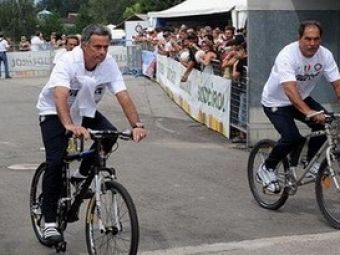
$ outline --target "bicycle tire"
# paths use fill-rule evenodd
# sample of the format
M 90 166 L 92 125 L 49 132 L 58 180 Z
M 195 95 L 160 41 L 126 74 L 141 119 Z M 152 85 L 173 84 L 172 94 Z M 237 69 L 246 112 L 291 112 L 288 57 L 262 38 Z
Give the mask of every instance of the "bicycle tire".
M 249 156 L 247 169 L 248 175 L 248 181 L 251 192 L 256 202 L 263 208 L 272 210 L 276 210 L 283 206 L 289 196 L 288 190 L 285 186 L 286 183 L 285 174 L 289 167 L 288 161 L 285 157 L 278 165 L 276 171 L 281 189 L 280 193 L 276 194 L 270 193 L 266 193 L 266 191 L 263 187 L 262 183 L 257 177 L 257 171 L 262 163 L 263 163 L 276 143 L 275 141 L 269 139 L 265 139 L 260 141 L 255 145 L 251 151 Z
M 324 217 L 330 226 L 334 227 L 336 229 L 340 229 L 340 195 L 339 190 L 337 190 L 333 180 L 330 174 L 328 165 L 326 159 L 324 159 L 320 166 L 320 168 L 316 178 L 315 187 L 315 192 L 318 205 L 321 212 Z M 340 165 L 337 159 L 331 164 L 335 172 L 335 177 L 340 184 Z M 339 157 L 340 157 L 340 155 L 336 155 Z
M 40 243 L 46 246 L 50 246 L 44 242 L 43 238 L 43 234 L 41 230 L 42 220 L 43 222 L 43 217 L 41 211 L 42 197 L 42 193 L 41 186 L 43 173 L 44 173 L 46 168 L 46 164 L 45 162 L 41 164 L 40 164 L 38 168 L 36 170 L 33 177 L 31 182 L 30 195 L 30 216 L 33 229 L 36 237 Z
M 127 190 L 119 183 L 112 180 L 103 182 L 101 189 L 101 200 L 102 206 L 101 210 L 103 215 L 103 223 L 105 227 L 105 232 L 101 233 L 96 224 L 97 219 L 96 214 L 96 199 L 94 195 L 89 202 L 86 213 L 86 240 L 88 252 L 90 255 L 103 254 L 117 254 L 115 253 L 107 253 L 109 247 L 112 252 L 115 249 L 119 250 L 119 254 L 135 255 L 137 254 L 139 239 L 139 227 L 136 209 L 132 199 Z M 112 205 L 104 204 L 104 199 L 110 200 L 114 195 L 118 202 L 119 207 L 117 211 L 120 217 L 119 221 L 115 218 L 114 219 L 110 218 L 109 220 L 105 217 L 109 216 L 116 217 L 111 206 Z M 94 236 L 98 233 L 99 237 Z M 105 208 L 107 212 L 103 212 Z M 99 250 L 100 248 L 100 252 L 96 252 Z

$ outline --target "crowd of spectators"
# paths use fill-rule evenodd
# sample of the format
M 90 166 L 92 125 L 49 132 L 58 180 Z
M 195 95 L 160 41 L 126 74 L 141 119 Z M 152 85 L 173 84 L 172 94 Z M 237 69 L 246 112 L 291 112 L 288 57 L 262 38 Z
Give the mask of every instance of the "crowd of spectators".
M 239 79 L 247 76 L 247 38 L 246 29 L 241 29 L 237 30 L 232 26 L 225 26 L 223 30 L 218 27 L 213 28 L 209 26 L 194 29 L 188 28 L 185 24 L 179 27 L 149 28 L 140 32 L 134 39 L 136 43 L 147 43 L 153 45 L 153 51 L 161 55 L 164 55 L 180 62 L 186 69 L 181 78 L 181 82 L 186 82 L 192 70 L 196 69 L 202 72 L 221 76 L 225 78 L 235 81 L 235 86 L 232 87 L 231 119 L 237 123 L 241 124 L 240 120 L 244 118 L 241 106 L 241 98 L 244 93 L 242 90 L 245 85 Z M 246 134 L 242 131 L 232 128 L 232 142 L 243 143 L 246 141 Z
M 247 66 L 247 56 L 246 29 L 241 29 L 237 30 L 232 26 L 225 26 L 223 30 L 219 27 L 213 28 L 209 26 L 194 29 L 190 28 L 185 25 L 179 27 L 149 28 L 140 32 L 137 36 L 134 37 L 136 43 L 141 42 L 147 42 L 153 45 L 153 50 L 159 54 L 170 57 L 182 63 L 187 68 L 182 77 L 182 82 L 186 81 L 192 69 L 194 68 L 203 72 L 212 73 L 222 76 L 226 78 L 236 80 L 244 74 L 245 66 Z
M 44 36 L 42 32 L 36 30 L 35 34 L 30 37 L 26 36 L 27 35 L 22 35 L 19 42 L 14 42 L 10 37 L 6 37 L 6 39 L 10 47 L 9 47 L 8 51 L 34 51 L 53 50 L 64 49 L 66 45 L 67 37 L 65 34 L 61 34 L 56 32 L 52 32 L 48 37 Z

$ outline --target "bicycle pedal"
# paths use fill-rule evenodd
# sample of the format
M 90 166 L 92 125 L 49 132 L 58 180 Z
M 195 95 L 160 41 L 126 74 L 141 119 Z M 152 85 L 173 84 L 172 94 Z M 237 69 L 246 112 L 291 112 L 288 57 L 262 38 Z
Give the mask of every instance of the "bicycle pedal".
M 57 253 L 61 252 L 65 252 L 66 250 L 66 245 L 67 245 L 66 241 L 62 240 L 64 241 L 58 242 L 58 243 L 54 245 Z

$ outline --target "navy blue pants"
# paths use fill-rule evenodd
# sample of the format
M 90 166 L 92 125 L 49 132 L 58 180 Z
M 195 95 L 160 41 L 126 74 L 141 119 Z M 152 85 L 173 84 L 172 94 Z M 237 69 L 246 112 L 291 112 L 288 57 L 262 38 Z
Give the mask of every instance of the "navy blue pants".
M 43 142 L 45 147 L 46 159 L 47 165 L 42 184 L 43 197 L 42 212 L 45 218 L 45 222 L 51 223 L 56 221 L 57 202 L 61 195 L 62 181 L 62 173 L 63 157 L 68 143 L 68 139 L 65 134 L 66 130 L 60 121 L 57 115 L 40 116 L 40 124 Z M 94 118 L 83 118 L 82 126 L 95 130 L 116 129 L 103 115 L 98 112 L 97 111 Z M 87 175 L 90 168 L 96 158 L 86 158 L 81 164 L 80 171 L 83 175 Z M 115 141 L 105 141 L 105 150 L 109 151 L 112 147 Z M 96 146 L 94 143 L 92 147 Z
M 305 120 L 305 115 L 300 112 L 293 106 L 287 106 L 283 107 L 263 107 L 265 113 L 269 119 L 281 136 L 277 144 L 273 149 L 269 156 L 265 162 L 265 166 L 270 169 L 275 169 L 278 163 L 284 158 L 291 152 L 295 149 L 300 147 L 300 145 L 306 140 L 300 133 L 298 129 L 294 120 L 295 119 L 305 123 L 310 127 L 312 131 L 315 131 L 324 129 L 323 125 L 314 123 L 314 122 Z M 307 156 L 308 161 L 313 157 L 325 141 L 327 137 L 323 136 L 315 137 L 310 139 Z M 304 101 L 310 108 L 316 111 L 320 111 L 322 110 L 326 111 L 320 104 L 310 97 L 307 97 Z

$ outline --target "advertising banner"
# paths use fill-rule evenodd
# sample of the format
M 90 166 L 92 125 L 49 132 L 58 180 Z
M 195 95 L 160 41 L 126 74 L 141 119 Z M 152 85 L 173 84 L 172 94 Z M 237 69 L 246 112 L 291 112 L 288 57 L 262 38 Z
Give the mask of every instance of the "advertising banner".
M 231 81 L 221 77 L 201 72 L 197 70 L 192 70 L 187 81 L 185 82 L 181 82 L 181 77 L 185 70 L 185 67 L 178 62 L 164 56 L 157 55 L 157 81 L 165 90 L 170 97 L 187 113 L 196 120 L 204 124 L 208 127 L 222 134 L 228 138 L 230 137 L 230 129 L 229 131 L 230 95 Z

